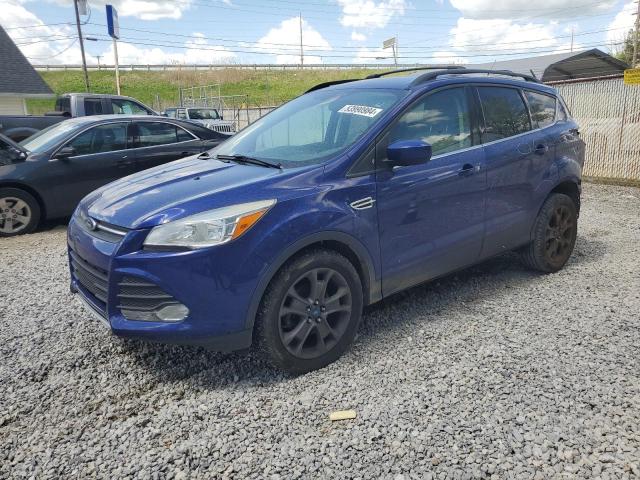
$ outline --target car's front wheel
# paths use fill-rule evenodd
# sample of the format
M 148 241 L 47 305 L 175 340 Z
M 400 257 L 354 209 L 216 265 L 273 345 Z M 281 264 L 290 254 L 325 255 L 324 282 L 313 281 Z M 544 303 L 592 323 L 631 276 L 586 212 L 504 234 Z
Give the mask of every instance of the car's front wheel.
M 257 320 L 258 347 L 275 366 L 291 373 L 302 373 L 321 368 L 338 359 L 350 346 L 356 334 L 362 313 L 363 301 L 362 283 L 357 272 L 348 259 L 336 252 L 327 250 L 312 250 L 297 257 L 284 266 L 271 282 L 263 298 Z
M 576 205 L 569 196 L 555 192 L 547 198 L 542 207 L 534 224 L 533 241 L 521 250 L 521 255 L 524 262 L 530 268 L 547 273 L 555 272 L 561 269 L 570 257 L 575 245 L 577 234 L 577 222 L 578 218 Z
M 32 232 L 37 226 L 40 219 L 40 208 L 38 203 L 34 197 L 24 190 L 13 188 L 0 188 L 0 237 L 8 237 Z

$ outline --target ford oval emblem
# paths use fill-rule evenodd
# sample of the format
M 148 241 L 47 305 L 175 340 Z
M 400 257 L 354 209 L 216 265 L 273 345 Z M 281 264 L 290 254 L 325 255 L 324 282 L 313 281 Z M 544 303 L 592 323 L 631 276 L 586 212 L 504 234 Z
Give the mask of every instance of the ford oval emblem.
M 85 221 L 87 228 L 92 231 L 97 229 L 98 225 L 96 221 L 92 218 L 91 217 L 87 217 Z

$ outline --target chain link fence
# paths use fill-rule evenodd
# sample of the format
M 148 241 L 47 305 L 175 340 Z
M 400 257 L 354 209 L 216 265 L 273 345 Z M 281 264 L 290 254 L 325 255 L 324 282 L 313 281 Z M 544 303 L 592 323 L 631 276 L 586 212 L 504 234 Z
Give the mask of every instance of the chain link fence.
M 597 180 L 619 183 L 640 184 L 640 85 L 625 85 L 622 78 L 606 78 L 561 82 L 552 84 L 564 98 L 573 116 L 580 126 L 581 136 L 586 143 L 586 157 L 583 175 Z

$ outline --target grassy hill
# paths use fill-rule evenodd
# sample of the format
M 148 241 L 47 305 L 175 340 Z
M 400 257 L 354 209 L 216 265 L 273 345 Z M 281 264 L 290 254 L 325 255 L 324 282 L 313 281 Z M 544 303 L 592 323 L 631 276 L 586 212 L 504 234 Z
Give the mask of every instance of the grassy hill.
M 158 107 L 156 96 L 159 96 L 162 108 L 177 104 L 179 96 L 178 88 L 221 83 L 221 95 L 248 95 L 248 102 L 250 106 L 276 105 L 295 97 L 314 85 L 326 81 L 351 78 L 362 78 L 373 71 L 366 70 L 287 70 L 243 69 L 229 68 L 224 70 L 208 71 L 178 70 L 166 71 L 120 71 L 122 94 L 133 97 L 150 106 Z M 43 71 L 39 72 L 56 94 L 84 91 L 83 73 L 79 71 Z M 113 70 L 89 71 L 89 78 L 92 92 L 115 94 L 115 75 Z M 29 113 L 40 114 L 53 109 L 54 101 L 29 101 Z

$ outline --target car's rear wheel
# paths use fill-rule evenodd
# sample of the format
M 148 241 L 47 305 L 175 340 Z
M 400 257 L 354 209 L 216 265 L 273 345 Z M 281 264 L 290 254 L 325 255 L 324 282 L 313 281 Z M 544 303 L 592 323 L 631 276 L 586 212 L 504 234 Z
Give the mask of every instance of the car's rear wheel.
M 271 282 L 263 299 L 257 320 L 257 331 L 259 347 L 269 361 L 277 367 L 292 373 L 302 373 L 324 367 L 339 358 L 348 348 L 355 337 L 362 313 L 363 297 L 361 280 L 353 265 L 343 256 L 335 252 L 326 250 L 313 250 L 294 259 L 281 270 Z
M 548 197 L 539 213 L 534 226 L 534 239 L 530 244 L 522 249 L 522 259 L 527 266 L 533 269 L 548 273 L 555 272 L 561 269 L 566 263 L 570 257 L 575 245 L 577 234 L 577 209 L 575 204 L 569 196 L 563 194 L 555 193 Z
M 0 237 L 8 237 L 32 232 L 37 226 L 40 219 L 40 208 L 38 203 L 34 197 L 26 191 L 14 188 L 0 188 Z

